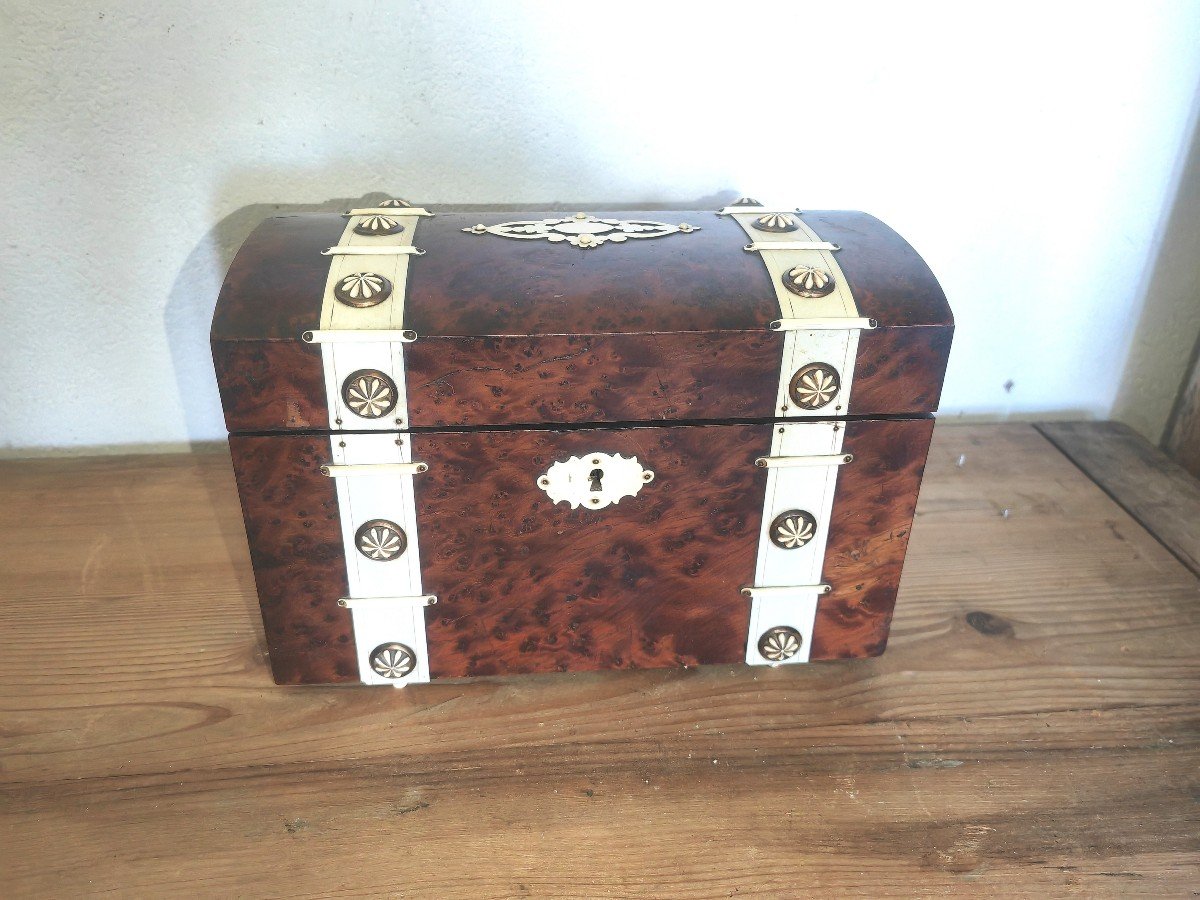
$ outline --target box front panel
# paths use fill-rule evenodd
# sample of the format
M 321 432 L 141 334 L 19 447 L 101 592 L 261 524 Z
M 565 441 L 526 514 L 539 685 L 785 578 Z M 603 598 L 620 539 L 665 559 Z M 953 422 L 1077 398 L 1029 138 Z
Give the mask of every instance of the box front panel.
M 231 439 L 276 680 L 286 683 L 339 681 L 385 683 L 394 673 L 365 670 L 373 650 L 393 644 L 421 652 L 408 680 L 496 674 L 735 663 L 773 664 L 878 654 L 884 646 L 932 425 L 929 419 L 727 425 L 317 436 L 309 435 L 235 436 Z M 356 439 L 397 448 L 386 460 Z M 772 641 L 795 632 L 798 654 Z

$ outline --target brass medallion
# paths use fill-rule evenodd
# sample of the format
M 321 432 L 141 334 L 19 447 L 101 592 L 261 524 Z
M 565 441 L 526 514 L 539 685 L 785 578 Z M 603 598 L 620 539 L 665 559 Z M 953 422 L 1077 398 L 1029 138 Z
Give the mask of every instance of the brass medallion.
M 798 265 L 788 270 L 782 277 L 783 286 L 792 293 L 805 298 L 813 299 L 826 296 L 834 290 L 835 282 L 832 275 L 827 271 L 818 267 L 807 265 Z
M 345 305 L 360 308 L 365 308 L 375 306 L 387 300 L 392 291 L 392 284 L 390 280 L 379 274 L 368 272 L 362 272 L 348 275 L 338 280 L 334 287 L 334 298 Z
M 796 629 L 786 626 L 776 626 L 763 633 L 758 642 L 758 649 L 763 658 L 773 662 L 782 662 L 796 655 L 801 649 L 803 642 L 803 636 Z
M 369 419 L 379 418 L 391 412 L 397 404 L 398 395 L 395 383 L 389 376 L 379 370 L 365 369 L 353 373 L 344 380 L 341 393 L 344 403 L 352 412 L 361 417 Z
M 787 233 L 799 230 L 800 226 L 798 219 L 794 215 L 787 213 L 773 212 L 762 215 L 752 222 L 752 227 L 759 231 L 770 233 Z
M 816 534 L 817 522 L 812 514 L 804 510 L 794 509 L 783 512 L 774 518 L 769 529 L 769 537 L 773 544 L 782 549 L 797 549 L 809 543 Z
M 392 217 L 379 214 L 363 216 L 361 221 L 354 226 L 353 231 L 357 234 L 365 236 L 382 236 L 396 234 L 404 230 L 404 226 L 398 221 Z
M 374 672 L 383 677 L 391 679 L 403 678 L 412 672 L 416 666 L 416 654 L 409 646 L 400 643 L 390 642 L 377 647 L 370 653 L 370 663 Z
M 821 408 L 832 402 L 840 389 L 840 376 L 834 367 L 825 363 L 812 363 L 796 371 L 789 384 L 789 394 L 793 402 L 800 408 L 812 410 Z
M 359 552 L 369 559 L 377 561 L 391 561 L 400 557 L 406 551 L 407 541 L 404 530 L 395 523 L 385 519 L 375 519 L 364 523 L 356 532 L 355 545 Z

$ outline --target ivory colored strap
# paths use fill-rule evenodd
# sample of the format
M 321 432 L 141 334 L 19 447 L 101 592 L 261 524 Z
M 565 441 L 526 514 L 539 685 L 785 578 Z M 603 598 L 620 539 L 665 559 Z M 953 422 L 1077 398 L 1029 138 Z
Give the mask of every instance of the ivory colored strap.
M 407 475 L 422 474 L 428 470 L 428 465 L 423 462 L 404 462 L 400 463 L 335 464 L 328 464 L 320 467 L 321 474 L 330 477 L 376 476 L 385 475 Z
M 329 463 L 319 470 L 335 483 L 349 596 L 327 600 L 349 611 L 360 680 L 367 684 L 401 686 L 430 679 L 423 607 L 436 599 L 423 591 L 413 478 L 429 470 L 428 464 L 412 458 L 412 435 L 396 433 L 408 426 L 405 362 L 406 347 L 419 336 L 404 321 L 409 265 L 419 265 L 423 251 L 413 246 L 414 236 L 427 211 L 404 206 L 351 210 L 338 243 L 324 252 L 330 259 L 319 320 L 301 338 L 320 347 L 331 431 Z M 373 216 L 386 216 L 402 227 L 390 234 L 363 234 L 358 231 Z M 344 285 L 357 282 L 371 285 L 372 293 L 347 295 Z
M 322 251 L 322 255 L 329 256 L 386 256 L 409 255 L 425 255 L 425 250 L 408 245 L 398 246 L 335 246 Z
M 829 593 L 832 586 L 824 582 L 819 584 L 788 586 L 765 587 L 759 586 L 749 586 L 741 588 L 741 593 L 747 597 L 758 598 L 791 597 L 800 592 L 814 591 L 820 593 Z
M 340 330 L 315 330 L 303 332 L 302 339 L 308 343 L 347 342 L 395 342 L 410 343 L 416 341 L 418 336 L 415 331 L 410 330 L 360 329 L 342 329 Z
M 776 456 L 760 457 L 755 460 L 755 466 L 761 468 L 789 468 L 845 465 L 853 462 L 853 454 L 847 454 L 835 453 L 833 454 L 817 454 L 802 456 Z
M 345 608 L 365 608 L 394 605 L 399 606 L 404 605 L 429 606 L 437 603 L 436 595 L 426 594 L 424 595 L 397 597 L 342 598 L 338 600 L 338 606 Z
M 791 250 L 816 250 L 837 251 L 841 249 L 839 245 L 823 241 L 782 241 L 768 242 L 756 241 L 745 246 L 744 250 L 751 252 Z
M 374 207 L 372 208 L 364 208 L 352 209 L 342 215 L 349 217 L 364 215 L 381 215 L 396 218 L 411 216 L 430 217 L 435 214 L 422 208 L 408 207 Z
M 878 323 L 873 319 L 857 317 L 844 317 L 840 318 L 789 318 L 773 320 L 767 327 L 773 331 L 846 330 L 854 328 L 868 330 L 876 328 Z

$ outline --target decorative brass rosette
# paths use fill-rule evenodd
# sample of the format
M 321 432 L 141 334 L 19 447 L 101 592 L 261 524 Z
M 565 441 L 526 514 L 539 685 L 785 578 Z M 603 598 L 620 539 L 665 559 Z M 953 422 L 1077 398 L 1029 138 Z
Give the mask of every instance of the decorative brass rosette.
M 334 287 L 334 298 L 344 304 L 354 307 L 363 308 L 375 306 L 387 300 L 392 292 L 392 282 L 384 276 L 370 272 L 361 272 L 345 276 L 337 281 Z
M 367 369 L 354 372 L 345 379 L 341 392 L 343 401 L 352 412 L 361 417 L 371 419 L 379 418 L 389 413 L 396 407 L 398 395 L 395 383 L 389 376 L 378 370 Z
M 789 213 L 773 212 L 762 215 L 752 222 L 752 227 L 759 231 L 770 233 L 787 233 L 799 230 L 800 225 L 796 216 Z
M 766 659 L 773 662 L 782 662 L 796 655 L 801 649 L 804 639 L 798 630 L 785 626 L 777 626 L 763 633 L 758 642 L 759 653 Z
M 809 265 L 798 265 L 785 272 L 782 278 L 783 286 L 792 293 L 805 298 L 813 299 L 826 296 L 834 290 L 835 284 L 833 277 L 829 272 L 821 268 Z
M 380 214 L 371 214 L 363 217 L 354 227 L 353 231 L 357 234 L 365 236 L 382 236 L 395 234 L 404 230 L 404 226 L 398 221 L 392 217 Z
M 789 395 L 795 404 L 804 409 L 814 410 L 824 407 L 832 401 L 840 389 L 840 376 L 835 368 L 825 363 L 812 363 L 796 371 L 789 384 Z

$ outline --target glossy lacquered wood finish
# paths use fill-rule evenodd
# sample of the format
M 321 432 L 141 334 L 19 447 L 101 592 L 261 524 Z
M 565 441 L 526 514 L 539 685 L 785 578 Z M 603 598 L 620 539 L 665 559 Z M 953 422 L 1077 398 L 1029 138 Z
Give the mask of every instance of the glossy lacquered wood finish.
M 359 678 L 349 612 L 336 604 L 348 589 L 335 481 L 321 474 L 318 467 L 330 461 L 329 437 L 297 434 L 273 436 L 230 435 L 230 445 L 263 620 L 266 641 L 275 680 L 279 684 L 357 682 Z
M 750 604 L 738 591 L 753 575 L 765 475 L 752 462 L 770 447 L 769 425 L 642 428 L 567 432 L 525 431 L 414 435 L 413 450 L 431 469 L 418 480 L 417 501 L 425 589 L 440 597 L 427 616 L 431 676 L 435 678 L 513 673 L 686 666 L 743 659 Z M 636 496 L 599 511 L 554 504 L 535 482 L 555 461 L 595 452 L 634 456 L 656 475 Z
M 700 225 L 700 230 L 591 248 L 462 232 L 464 227 L 528 218 L 563 217 L 555 212 L 443 214 L 416 222 L 414 237 L 426 255 L 410 258 L 404 323 L 421 337 L 405 350 L 410 421 L 414 426 L 506 425 L 768 417 L 772 415 L 784 337 L 764 329 L 780 312 L 763 260 L 744 250 L 746 235 L 733 220 L 707 211 L 607 212 L 604 216 Z M 283 431 L 307 427 L 326 406 L 318 355 L 284 350 L 317 324 L 330 259 L 320 252 L 337 241 L 346 224 L 341 215 L 315 214 L 272 218 L 253 233 L 235 259 L 219 299 L 211 336 L 230 430 Z M 863 314 L 881 323 L 860 341 L 850 412 L 861 415 L 929 412 L 937 406 L 953 321 L 940 288 L 924 262 L 899 235 L 870 215 L 851 212 L 811 212 L 804 216 L 822 237 L 842 245 L 837 257 Z M 257 363 L 243 369 L 242 356 Z
M 876 656 L 885 649 L 934 423 L 932 419 L 854 421 L 847 423 L 843 449 L 854 456 L 854 462 L 841 470 L 829 530 L 824 569 L 825 578 L 833 590 L 819 602 L 813 636 L 812 659 L 822 659 Z
M 669 667 L 738 662 L 744 659 L 750 605 L 739 589 L 753 582 L 766 474 L 752 462 L 770 449 L 772 424 L 672 426 L 612 429 L 443 432 L 412 434 L 413 455 L 430 466 L 415 482 L 423 588 L 440 599 L 425 611 L 431 675 L 436 678 L 572 670 Z M 349 613 L 335 604 L 347 587 L 334 484 L 317 470 L 328 454 L 327 438 L 304 435 L 234 436 L 231 442 L 275 676 L 280 683 L 356 681 Z M 883 652 L 932 423 L 929 419 L 854 421 L 846 425 L 845 447 L 856 461 L 840 470 L 824 574 L 835 590 L 820 602 L 813 644 L 813 659 L 868 656 Z M 657 476 L 636 495 L 598 512 L 553 504 L 535 481 L 553 462 L 592 451 L 634 456 Z
M 713 420 L 769 417 L 774 403 L 774 381 L 767 385 L 764 367 L 774 364 L 777 371 L 770 377 L 777 380 L 781 337 L 762 329 L 746 332 L 647 335 L 552 335 L 516 338 L 425 338 L 405 348 L 410 421 L 417 426 L 452 426 L 480 424 L 631 422 L 662 420 Z

